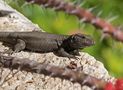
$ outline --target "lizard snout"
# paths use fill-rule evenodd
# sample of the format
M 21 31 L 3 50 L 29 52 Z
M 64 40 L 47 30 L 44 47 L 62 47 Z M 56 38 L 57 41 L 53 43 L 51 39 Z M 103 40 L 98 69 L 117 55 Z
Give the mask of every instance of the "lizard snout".
M 86 46 L 91 46 L 95 44 L 95 41 L 93 40 L 86 40 L 85 43 Z

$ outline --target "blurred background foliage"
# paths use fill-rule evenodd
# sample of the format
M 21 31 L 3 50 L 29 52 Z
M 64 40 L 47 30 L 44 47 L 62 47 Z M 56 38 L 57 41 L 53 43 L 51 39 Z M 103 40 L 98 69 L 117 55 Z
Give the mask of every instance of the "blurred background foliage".
M 109 73 L 116 77 L 123 77 L 123 43 L 113 40 L 110 36 L 102 34 L 102 32 L 101 30 L 97 30 L 94 26 L 91 25 L 86 23 L 80 22 L 76 16 L 65 14 L 67 13 L 61 12 L 56 12 L 52 9 L 49 8 L 47 9 L 38 5 L 34 4 L 28 4 L 23 0 L 6 0 L 12 7 L 16 9 L 23 14 L 28 18 L 34 23 L 39 25 L 44 31 L 59 34 L 71 34 L 81 32 L 81 33 L 85 33 L 91 35 L 94 39 L 96 43 L 94 46 L 87 48 L 86 48 L 82 51 L 87 52 L 93 56 L 98 60 L 99 60 L 104 63 L 105 67 L 108 69 Z M 108 21 L 111 21 L 112 24 L 114 25 L 122 28 L 123 16 L 123 0 L 65 0 L 65 1 L 74 3 L 75 4 L 87 9 L 92 9 L 92 13 L 95 15 L 100 17 Z M 111 20 L 113 19 L 116 19 L 112 21 Z

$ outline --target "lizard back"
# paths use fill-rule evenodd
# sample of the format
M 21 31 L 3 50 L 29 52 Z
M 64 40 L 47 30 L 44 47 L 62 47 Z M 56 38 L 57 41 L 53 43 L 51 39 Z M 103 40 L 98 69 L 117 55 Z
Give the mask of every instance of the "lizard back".
M 44 32 L 34 31 L 36 32 L 0 32 L 0 41 L 10 44 L 14 45 L 15 43 L 16 45 L 17 39 L 20 39 L 24 41 L 26 45 L 26 48 L 24 49 L 28 50 L 33 51 L 45 53 L 43 52 L 51 52 L 58 49 L 58 47 L 59 49 L 58 44 L 62 44 L 63 40 L 67 38 L 69 36 L 67 35 L 62 35 L 52 34 Z

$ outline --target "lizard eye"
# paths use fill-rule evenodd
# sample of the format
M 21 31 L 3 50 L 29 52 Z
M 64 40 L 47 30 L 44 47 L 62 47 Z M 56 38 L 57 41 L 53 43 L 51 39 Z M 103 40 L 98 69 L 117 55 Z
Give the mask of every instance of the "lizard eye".
M 85 39 L 85 36 L 82 36 L 83 39 Z

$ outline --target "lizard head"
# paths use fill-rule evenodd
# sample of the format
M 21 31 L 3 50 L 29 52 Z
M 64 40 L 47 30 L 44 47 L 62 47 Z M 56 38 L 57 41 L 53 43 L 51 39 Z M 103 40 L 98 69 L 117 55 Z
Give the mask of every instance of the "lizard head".
M 92 39 L 93 38 L 88 35 L 78 33 L 78 34 L 71 35 L 69 38 L 69 46 L 72 48 L 76 49 L 80 49 L 85 47 L 94 45 L 94 40 Z

